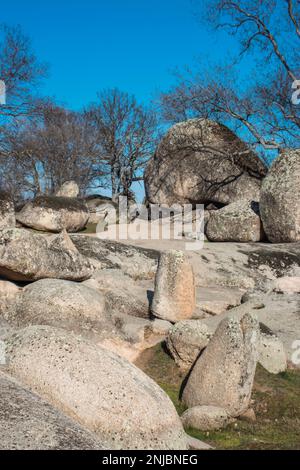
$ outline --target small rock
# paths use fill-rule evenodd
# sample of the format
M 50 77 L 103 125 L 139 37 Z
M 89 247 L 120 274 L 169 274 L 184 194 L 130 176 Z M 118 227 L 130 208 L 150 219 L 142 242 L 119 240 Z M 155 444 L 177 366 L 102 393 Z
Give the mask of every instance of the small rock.
M 181 417 L 182 422 L 185 429 L 189 428 L 193 428 L 202 431 L 208 431 L 219 430 L 225 428 L 232 420 L 228 415 L 226 411 L 222 408 L 213 406 L 196 406 L 185 411 Z
M 245 421 L 251 423 L 255 423 L 256 421 L 256 416 L 255 412 L 253 408 L 250 408 L 247 410 L 241 415 L 239 417 L 240 420 Z
M 208 344 L 211 337 L 211 334 L 208 327 L 202 322 L 198 320 L 187 320 L 176 323 L 171 329 L 167 337 L 166 343 L 169 351 L 178 366 L 183 369 L 189 369 L 193 364 L 201 352 Z

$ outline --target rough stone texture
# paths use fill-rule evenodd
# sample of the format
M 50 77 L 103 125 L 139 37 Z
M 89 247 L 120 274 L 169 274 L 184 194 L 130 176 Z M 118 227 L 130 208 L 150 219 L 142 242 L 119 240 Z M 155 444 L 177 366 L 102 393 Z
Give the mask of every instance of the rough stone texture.
M 151 250 L 138 247 L 131 246 L 121 243 L 115 241 L 101 240 L 96 237 L 85 236 L 77 234 L 78 235 L 71 235 L 71 239 L 78 250 L 81 254 L 100 263 L 102 268 L 109 268 L 120 269 L 125 273 L 135 279 L 137 278 L 144 279 L 154 278 L 157 267 L 159 252 L 155 250 Z
M 294 367 L 299 367 L 299 364 L 293 364 L 292 358 L 295 351 L 293 348 L 294 340 L 300 337 L 299 295 L 289 295 L 270 293 L 267 294 L 256 292 L 253 297 L 243 304 L 221 315 L 200 320 L 207 325 L 212 331 L 216 330 L 221 321 L 230 316 L 234 316 L 239 319 L 247 313 L 255 314 L 258 318 L 261 325 L 262 324 L 270 330 L 272 335 L 276 335 L 283 344 L 284 351 L 288 359 Z M 274 357 L 282 363 L 282 355 L 278 353 L 279 355 Z
M 17 281 L 32 281 L 47 278 L 53 278 L 79 281 L 87 279 L 91 277 L 93 269 L 89 261 L 78 252 L 65 232 L 57 236 L 47 238 L 39 234 L 36 234 L 24 229 L 9 229 L 0 232 L 0 276 Z
M 105 220 L 106 224 L 116 224 L 118 216 L 117 212 L 118 208 L 116 203 L 115 203 L 110 199 L 105 197 L 97 196 L 91 196 L 86 199 L 86 203 L 88 207 L 90 215 L 89 216 L 89 223 L 97 224 L 101 221 Z
M 265 232 L 269 240 L 273 243 L 296 242 L 300 240 L 300 150 L 284 149 L 273 163 L 264 181 L 261 189 L 260 204 L 261 216 Z
M 222 408 L 213 406 L 196 406 L 185 411 L 181 417 L 183 425 L 186 429 L 193 428 L 202 431 L 208 431 L 219 430 L 225 428 L 232 420 L 228 415 L 226 411 Z
M 99 344 L 109 350 L 125 358 L 131 362 L 134 362 L 144 350 L 151 348 L 165 340 L 167 333 L 171 326 L 170 322 L 165 322 L 161 320 L 156 320 L 152 321 L 134 317 L 127 315 L 115 313 L 112 318 L 118 334 L 110 335 L 111 336 L 105 335 L 105 337 Z
M 206 229 L 206 234 L 209 240 L 215 242 L 260 242 L 264 237 L 262 225 L 259 214 L 259 204 L 254 201 L 248 201 L 242 200 L 233 203 L 223 208 L 216 211 L 211 211 L 210 217 Z
M 44 279 L 33 283 L 23 289 L 22 293 L 17 297 L 17 301 L 7 311 L 4 317 L 10 324 L 20 327 L 35 325 L 46 325 L 59 327 L 68 329 L 83 335 L 97 335 L 98 338 L 104 335 L 108 328 L 112 326 L 109 316 L 105 312 L 105 300 L 102 294 L 82 284 L 63 280 L 51 279 Z
M 282 341 L 280 341 L 278 337 L 271 332 L 268 328 L 264 327 L 261 332 L 260 336 L 259 355 L 258 361 L 265 369 L 271 373 L 276 374 L 283 372 L 287 369 L 287 357 Z
M 65 182 L 57 192 L 56 195 L 57 197 L 70 198 L 77 198 L 79 194 L 80 191 L 78 185 L 75 181 L 67 181 L 69 182 Z
M 266 173 L 266 168 L 259 158 L 251 151 L 247 152 L 246 144 L 226 127 L 215 122 L 203 119 L 195 119 L 177 124 L 170 129 L 158 147 L 154 156 L 150 161 L 145 173 L 145 183 L 146 195 L 149 202 L 158 204 L 211 203 L 222 204 L 226 205 L 240 199 L 241 194 L 248 199 L 259 200 L 259 193 L 262 179 Z
M 47 327 L 29 327 L 7 339 L 8 371 L 52 404 L 96 434 L 105 447 L 111 449 L 177 449 L 186 449 L 187 445 L 184 431 L 173 404 L 163 390 L 141 371 L 125 360 L 114 354 L 61 330 Z
M 177 323 L 171 328 L 167 337 L 166 343 L 169 351 L 178 366 L 183 369 L 189 369 L 193 364 L 203 349 L 208 345 L 211 335 L 208 327 L 199 320 L 185 320 Z
M 183 252 L 177 251 L 169 251 L 161 253 L 155 280 L 155 284 L 154 295 L 151 307 L 152 314 L 156 317 L 173 322 L 191 318 L 195 309 L 195 283 L 193 270 L 191 265 L 186 258 Z
M 149 290 L 153 288 L 153 281 L 144 281 L 142 280 L 138 283 L 129 276 L 125 274 L 119 269 L 104 269 L 95 272 L 92 278 L 84 283 L 102 292 L 105 297 L 106 309 L 109 312 L 116 312 L 136 317 L 149 319 L 150 308 L 149 307 Z
M 36 395 L 27 390 L 15 380 L 0 372 L 1 407 L 0 408 L 0 450 L 98 450 L 104 448 L 92 433 L 84 429 L 79 425 L 61 413 Z
M 12 304 L 16 301 L 16 297 L 20 294 L 21 290 L 17 285 L 11 282 L 4 280 L 0 280 L 0 314 L 4 314 L 6 311 L 10 306 Z
M 49 232 L 60 232 L 64 229 L 69 232 L 76 232 L 82 230 L 87 224 L 89 217 L 89 212 L 85 202 L 75 198 L 65 197 L 41 196 L 27 203 L 16 216 L 18 222 L 26 226 L 37 230 Z
M 189 407 L 207 405 L 217 406 L 225 409 L 230 416 L 236 417 L 243 413 L 249 406 L 256 367 L 258 357 L 259 339 L 259 325 L 257 319 L 253 316 L 246 314 L 241 320 L 231 316 L 221 322 L 209 344 L 195 364 L 192 370 L 183 393 L 183 401 Z
M 0 191 L 0 230 L 6 229 L 7 228 L 11 228 L 15 227 L 15 213 L 14 204 L 12 200 L 8 194 Z
M 274 291 L 279 293 L 286 294 L 295 294 L 300 293 L 300 277 L 284 277 L 276 280 L 274 284 Z
M 196 305 L 198 309 L 202 312 L 212 315 L 219 315 L 223 313 L 231 308 L 235 307 L 241 304 L 242 298 L 245 291 L 241 289 L 235 288 L 216 286 L 211 287 L 205 286 L 207 287 L 196 287 Z M 197 312 L 194 315 L 195 318 L 197 316 Z

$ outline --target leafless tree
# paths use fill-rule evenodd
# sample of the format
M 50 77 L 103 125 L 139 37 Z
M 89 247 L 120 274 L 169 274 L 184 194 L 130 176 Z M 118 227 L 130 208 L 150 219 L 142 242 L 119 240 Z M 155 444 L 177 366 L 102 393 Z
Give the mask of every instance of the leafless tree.
M 138 104 L 134 97 L 117 89 L 113 89 L 101 92 L 98 96 L 98 102 L 90 106 L 85 113 L 88 119 L 93 125 L 98 134 L 99 141 L 102 148 L 102 152 L 109 168 L 111 183 L 112 195 L 115 200 L 121 193 L 129 197 L 132 195 L 131 188 L 133 183 L 143 179 L 143 170 L 147 161 L 153 153 L 156 142 L 156 133 L 157 125 L 156 118 L 153 112 Z
M 300 106 L 292 103 L 293 84 L 300 76 L 300 34 L 300 0 L 213 0 L 208 3 L 207 20 L 217 29 L 223 28 L 236 37 L 240 46 L 240 52 L 234 63 L 216 66 L 211 71 L 189 72 L 178 77 L 178 84 L 169 92 L 162 95 L 162 104 L 164 115 L 168 120 L 175 121 L 197 116 L 210 117 L 220 121 L 238 132 L 254 148 L 263 152 L 266 157 L 284 146 L 300 147 Z M 246 54 L 252 54 L 254 64 L 248 79 L 249 85 L 240 84 L 240 68 Z
M 74 180 L 78 183 L 82 195 L 92 189 L 105 186 L 106 182 L 105 175 L 105 163 L 101 157 L 101 151 L 94 128 L 83 113 L 72 112 L 52 104 L 43 108 L 42 116 L 29 122 L 25 125 L 19 123 L 7 129 L 5 140 L 11 157 L 6 161 L 6 174 L 13 174 L 13 179 L 10 183 L 7 178 L 6 187 L 9 183 L 9 189 L 20 198 L 20 195 L 35 196 L 39 194 L 53 194 L 65 181 Z
M 13 27 L 11 26 L 3 25 L 0 29 L 0 79 L 5 83 L 6 93 L 6 103 L 0 106 L 0 117 L 10 117 L 27 116 L 35 111 L 39 102 L 35 95 L 36 88 L 40 81 L 47 74 L 47 66 L 39 62 L 32 50 L 30 40 L 22 31 L 20 26 Z

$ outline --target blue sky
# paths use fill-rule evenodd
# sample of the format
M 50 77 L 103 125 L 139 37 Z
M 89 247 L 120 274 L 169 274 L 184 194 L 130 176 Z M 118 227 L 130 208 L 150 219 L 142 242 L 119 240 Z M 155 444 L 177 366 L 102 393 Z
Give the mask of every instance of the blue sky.
M 224 33 L 209 32 L 207 26 L 198 21 L 193 13 L 193 6 L 190 0 L 51 0 L 44 1 L 38 0 L 13 0 L 2 5 L 1 12 L 1 21 L 10 24 L 20 24 L 32 40 L 33 47 L 40 60 L 45 61 L 50 64 L 50 74 L 42 89 L 43 93 L 57 98 L 59 102 L 73 109 L 78 109 L 95 99 L 97 92 L 104 88 L 118 87 L 122 90 L 135 94 L 140 101 L 147 102 L 155 97 L 159 90 L 167 90 L 174 80 L 172 72 L 176 66 L 180 68 L 192 64 L 201 56 L 205 62 L 217 60 L 233 50 L 234 42 Z M 205 4 L 208 0 L 199 0 L 200 7 Z

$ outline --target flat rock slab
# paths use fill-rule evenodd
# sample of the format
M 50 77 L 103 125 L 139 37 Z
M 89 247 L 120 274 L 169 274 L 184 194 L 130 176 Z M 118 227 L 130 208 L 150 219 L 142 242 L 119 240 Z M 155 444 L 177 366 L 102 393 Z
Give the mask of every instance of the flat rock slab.
M 219 315 L 223 313 L 231 308 L 235 307 L 241 304 L 242 297 L 245 291 L 237 288 L 227 288 L 219 286 L 213 287 L 197 287 L 196 292 L 196 302 L 197 308 L 203 311 L 212 315 Z
M 104 448 L 96 438 L 92 434 L 64 415 L 36 395 L 21 386 L 17 381 L 0 372 L 0 386 L 1 396 L 0 419 L 0 450 L 98 450 Z
M 159 252 L 156 250 L 142 248 L 128 245 L 114 241 L 102 240 L 94 236 L 88 236 L 77 234 L 71 236 L 72 241 L 80 253 L 86 257 L 94 260 L 100 263 L 102 268 L 122 269 L 123 272 L 134 278 L 154 278 L 157 267 Z

